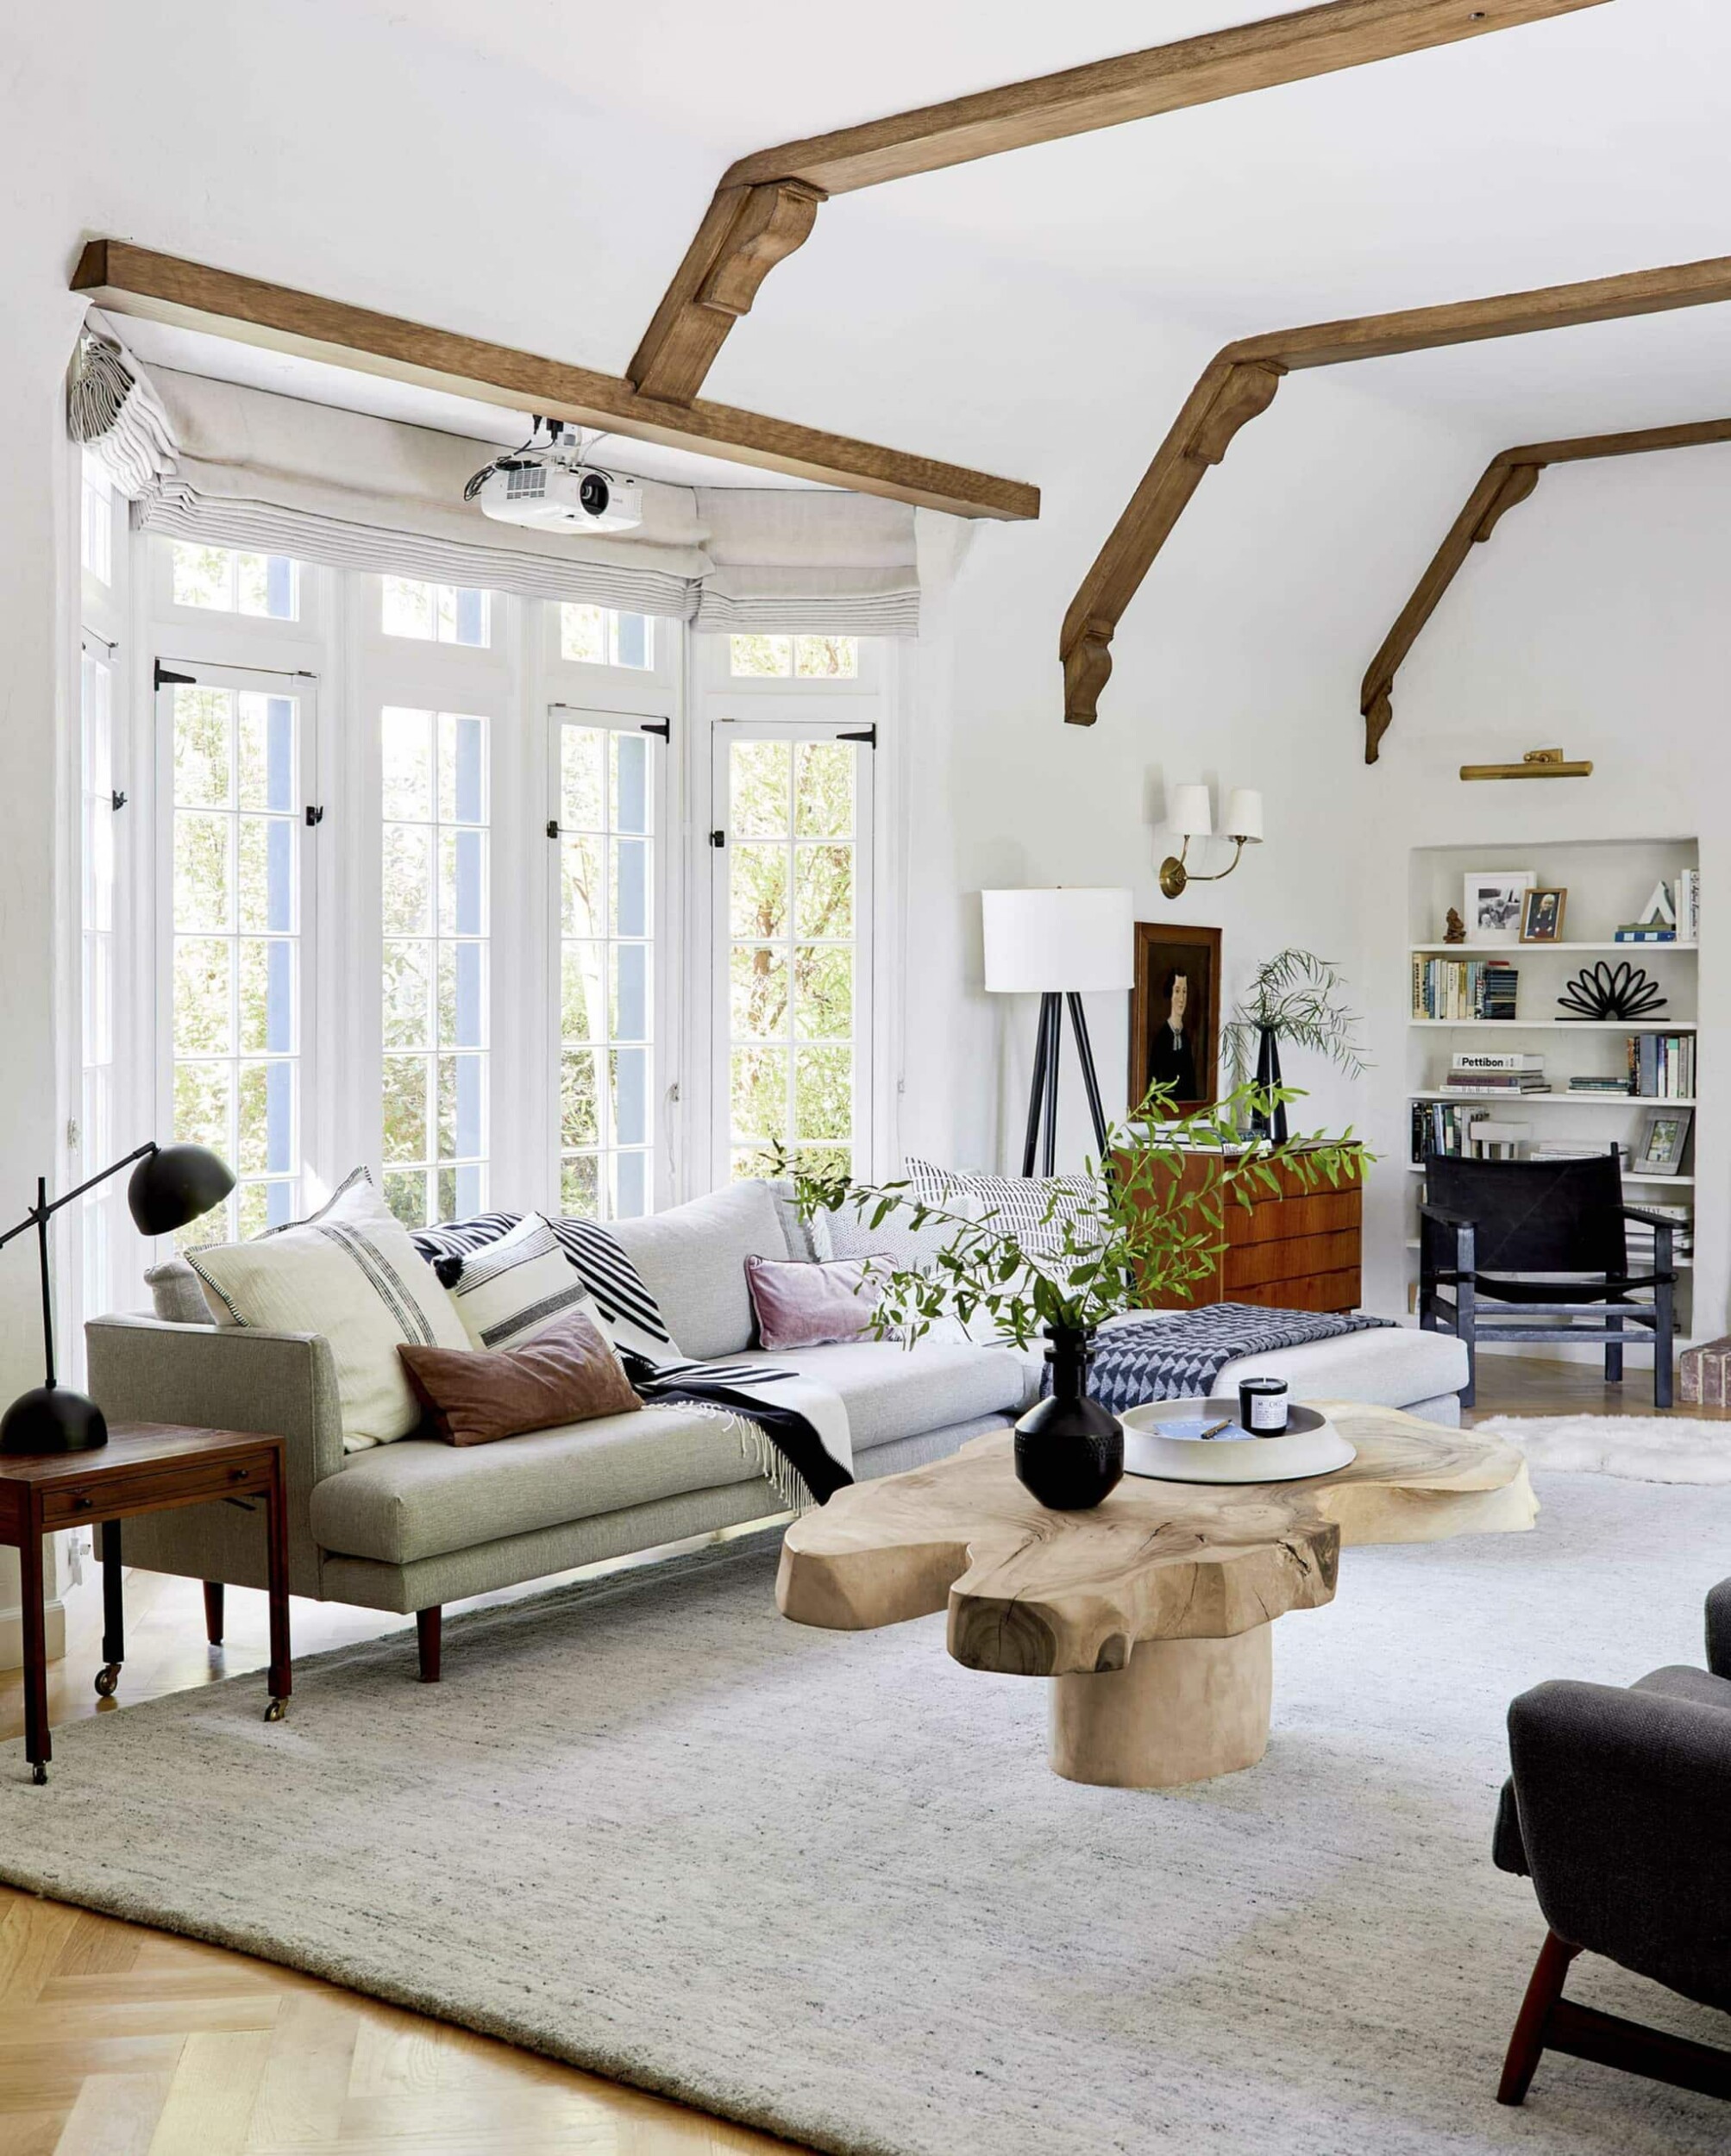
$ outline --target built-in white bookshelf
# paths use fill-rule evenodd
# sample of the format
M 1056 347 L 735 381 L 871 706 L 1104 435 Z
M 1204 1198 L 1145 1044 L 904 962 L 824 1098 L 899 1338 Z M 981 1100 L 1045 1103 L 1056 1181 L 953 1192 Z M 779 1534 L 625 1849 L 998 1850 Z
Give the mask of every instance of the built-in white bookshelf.
M 1685 1206 L 1695 1229 L 1695 1094 L 1674 1097 L 1567 1091 L 1570 1077 L 1608 1079 L 1625 1073 L 1634 1036 L 1694 1036 L 1698 1018 L 1698 941 L 1640 942 L 1615 941 L 1617 926 L 1640 918 L 1656 883 L 1675 884 L 1679 870 L 1699 868 L 1697 839 L 1545 842 L 1529 845 L 1416 849 L 1411 856 L 1408 944 L 1407 1126 L 1432 1102 L 1457 1103 L 1497 1123 L 1527 1126 L 1531 1135 L 1522 1151 L 1549 1144 L 1625 1149 L 1629 1202 Z M 1543 944 L 1477 938 L 1451 944 L 1443 936 L 1448 908 L 1463 909 L 1465 875 L 1499 868 L 1532 870 L 1538 887 L 1566 889 L 1565 940 Z M 1497 959 L 1519 971 L 1513 1018 L 1434 1018 L 1412 1011 L 1414 962 L 1439 958 Z M 1564 1016 L 1557 1001 L 1573 975 L 1602 960 L 1624 961 L 1645 969 L 1666 998 L 1664 1006 L 1634 1020 L 1584 1020 Z M 1549 1092 L 1450 1087 L 1445 1081 L 1456 1052 L 1486 1052 L 1496 1035 L 1507 1036 L 1510 1052 L 1542 1056 Z M 1650 1117 L 1675 1108 L 1689 1112 L 1692 1127 L 1678 1175 L 1648 1175 L 1638 1165 Z M 1417 1208 L 1425 1175 L 1423 1162 L 1409 1157 L 1407 1247 L 1411 1278 L 1417 1272 Z M 1678 1336 L 1691 1332 L 1687 1278 L 1679 1282 Z M 1693 1262 L 1685 1257 L 1676 1268 L 1686 1276 Z

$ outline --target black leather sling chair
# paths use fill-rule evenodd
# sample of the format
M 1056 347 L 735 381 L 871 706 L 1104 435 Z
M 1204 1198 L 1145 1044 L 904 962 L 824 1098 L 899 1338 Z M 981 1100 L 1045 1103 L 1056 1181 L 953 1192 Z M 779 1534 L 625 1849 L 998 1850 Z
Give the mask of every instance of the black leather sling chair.
M 1565 1161 L 1486 1161 L 1432 1155 L 1426 1162 L 1426 1192 L 1421 1208 L 1420 1323 L 1425 1329 L 1455 1332 L 1469 1350 L 1469 1381 L 1461 1402 L 1473 1404 L 1477 1347 L 1492 1341 L 1603 1343 L 1605 1379 L 1620 1382 L 1628 1327 L 1653 1336 L 1655 1406 L 1667 1408 L 1672 1402 L 1673 1303 L 1672 1222 L 1622 1200 L 1620 1157 L 1610 1153 Z M 1650 1270 L 1629 1274 L 1624 1225 L 1631 1219 L 1653 1229 L 1654 1263 Z
M 1508 2051 L 1497 2098 L 1507 2105 L 1522 2103 L 1543 2052 L 1554 2050 L 1724 2098 L 1731 2096 L 1731 2052 L 1651 2029 L 1563 1997 L 1569 1965 L 1581 1951 L 1599 1953 L 1695 2001 L 1731 2012 L 1731 1579 L 1707 1597 L 1707 1668 L 1663 1667 L 1626 1689 L 1577 1682 L 1546 1682 L 1515 1699 L 1508 1714 L 1512 1775 L 1502 1790 L 1492 1853 L 1500 1869 L 1529 1877 L 1548 1927 Z

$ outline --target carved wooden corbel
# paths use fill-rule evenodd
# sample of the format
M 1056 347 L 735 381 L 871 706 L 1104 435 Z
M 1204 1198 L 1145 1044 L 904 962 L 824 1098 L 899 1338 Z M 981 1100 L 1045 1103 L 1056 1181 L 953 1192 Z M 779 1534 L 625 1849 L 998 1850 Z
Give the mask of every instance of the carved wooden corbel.
M 721 188 L 630 363 L 627 374 L 640 393 L 679 404 L 694 399 L 735 321 L 748 313 L 767 274 L 808 239 L 825 191 L 800 180 L 787 179 L 747 186 Z

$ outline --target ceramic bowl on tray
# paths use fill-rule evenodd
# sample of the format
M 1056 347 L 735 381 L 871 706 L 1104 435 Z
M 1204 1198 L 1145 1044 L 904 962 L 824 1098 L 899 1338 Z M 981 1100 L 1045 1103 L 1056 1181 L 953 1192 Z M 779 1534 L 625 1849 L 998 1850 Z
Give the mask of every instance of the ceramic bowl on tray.
M 1274 1435 L 1254 1435 L 1240 1426 L 1237 1398 L 1157 1401 L 1122 1411 L 1125 1473 L 1152 1479 L 1207 1483 L 1248 1483 L 1291 1481 L 1324 1474 L 1352 1463 L 1357 1451 L 1318 1410 L 1295 1404 L 1289 1407 L 1288 1430 Z M 1224 1422 L 1214 1436 L 1203 1435 Z

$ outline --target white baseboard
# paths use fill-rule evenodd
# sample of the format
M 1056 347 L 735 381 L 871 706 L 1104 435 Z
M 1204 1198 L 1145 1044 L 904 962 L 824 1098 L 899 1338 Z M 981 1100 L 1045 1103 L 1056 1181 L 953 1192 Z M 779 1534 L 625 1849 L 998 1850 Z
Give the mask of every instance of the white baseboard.
M 22 1613 L 16 1608 L 0 1613 L 0 1670 L 7 1670 L 22 1668 L 24 1659 Z M 65 1606 L 60 1600 L 47 1601 L 44 1609 L 47 1658 L 51 1661 L 63 1658 L 66 1652 L 66 1624 Z

